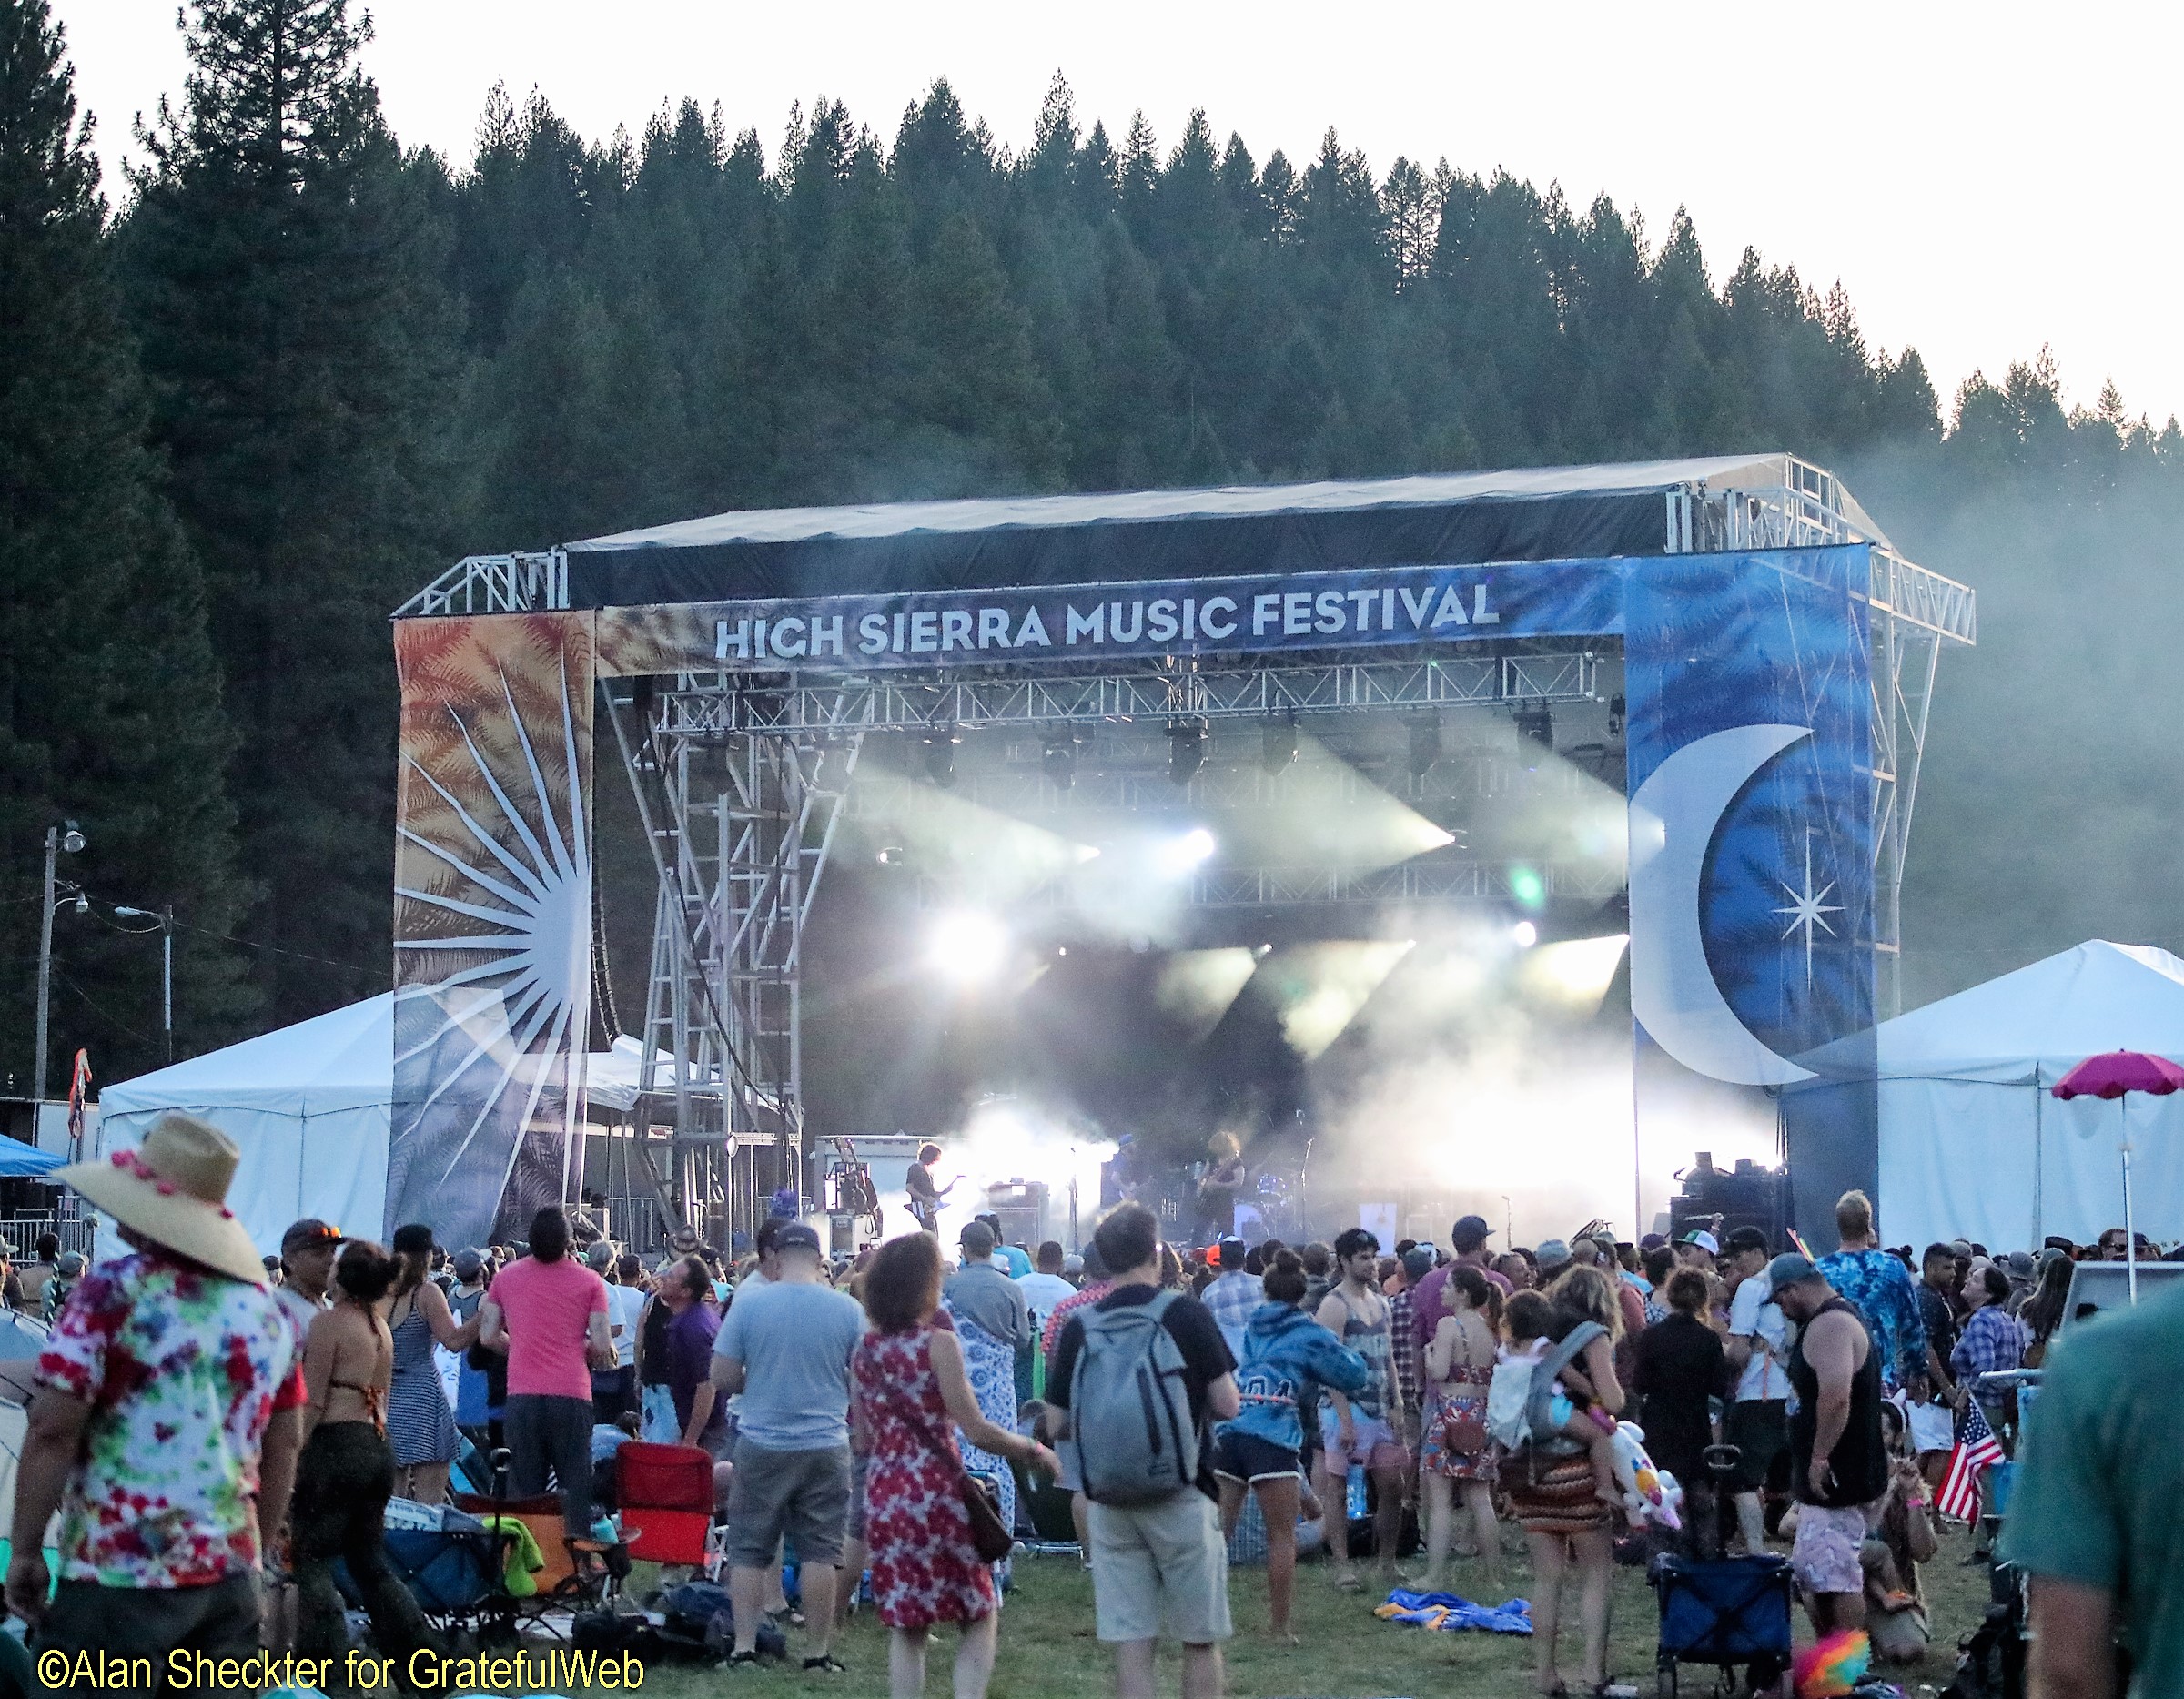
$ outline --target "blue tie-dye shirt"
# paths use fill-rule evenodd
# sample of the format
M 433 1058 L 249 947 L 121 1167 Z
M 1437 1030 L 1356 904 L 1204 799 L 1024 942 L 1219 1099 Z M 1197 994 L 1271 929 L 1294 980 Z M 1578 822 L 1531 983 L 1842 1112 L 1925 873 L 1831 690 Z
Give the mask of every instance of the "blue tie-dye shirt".
M 1856 1309 L 1868 1329 L 1879 1358 L 1884 1384 L 1892 1391 L 1927 1374 L 1927 1337 L 1911 1274 L 1902 1260 L 1882 1249 L 1869 1249 L 1855 1251 L 1839 1251 L 1821 1259 L 1816 1266 L 1835 1291 Z

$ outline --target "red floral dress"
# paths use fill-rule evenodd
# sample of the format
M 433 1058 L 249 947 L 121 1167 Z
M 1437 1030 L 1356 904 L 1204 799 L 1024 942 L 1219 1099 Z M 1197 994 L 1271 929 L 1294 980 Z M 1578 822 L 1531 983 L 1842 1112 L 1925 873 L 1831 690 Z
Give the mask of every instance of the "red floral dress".
M 931 1327 L 897 1334 L 866 1333 L 851 1365 L 864 1422 L 871 1438 L 865 1521 L 874 1592 L 882 1623 L 892 1629 L 977 1621 L 997 1608 L 991 1569 L 978 1558 L 960 1495 L 960 1462 L 953 1425 L 942 1401 L 930 1358 Z

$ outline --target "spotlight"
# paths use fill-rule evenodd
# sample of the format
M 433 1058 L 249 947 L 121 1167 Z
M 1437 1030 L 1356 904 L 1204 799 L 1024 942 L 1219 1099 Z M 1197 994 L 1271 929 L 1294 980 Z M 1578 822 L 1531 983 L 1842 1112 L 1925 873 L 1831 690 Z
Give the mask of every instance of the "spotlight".
M 1206 723 L 1202 718 L 1170 720 L 1167 728 L 1170 743 L 1169 781 L 1177 785 L 1187 785 L 1201 768 L 1205 756 Z
M 922 739 L 924 764 L 928 777 L 938 787 L 952 788 L 955 783 L 955 746 L 960 736 L 952 726 L 930 731 Z
M 877 865 L 900 868 L 906 864 L 907 858 L 905 849 L 898 845 L 885 845 L 878 850 L 875 858 Z
M 1516 946 L 1521 949 L 1531 949 L 1537 942 L 1538 935 L 1536 926 L 1532 922 L 1526 920 L 1516 923 L 1511 929 L 1510 936 Z
M 1608 710 L 1607 729 L 1611 737 L 1623 735 L 1626 721 L 1626 699 L 1621 693 L 1611 697 Z
M 929 962 L 942 976 L 962 986 L 992 979 L 1006 963 L 1009 944 L 1007 930 L 992 915 L 967 909 L 942 915 L 933 924 L 928 945 Z
M 1211 858 L 1218 848 L 1218 841 L 1210 831 L 1198 826 L 1162 845 L 1159 858 L 1163 870 L 1174 877 L 1187 875 Z
M 1509 875 L 1509 885 L 1512 895 L 1522 907 L 1536 911 L 1544 904 L 1547 895 L 1545 880 L 1536 869 L 1519 864 L 1512 868 Z
M 1296 761 L 1298 754 L 1298 729 L 1293 711 L 1279 721 L 1269 721 L 1262 728 L 1261 767 L 1269 774 L 1278 774 Z
M 1553 748 L 1553 721 L 1551 708 L 1543 703 L 1532 704 L 1521 704 L 1512 711 L 1512 722 L 1520 736 L 1530 739 L 1551 752 Z
M 1046 778 L 1059 790 L 1067 791 L 1073 786 L 1077 757 L 1077 738 L 1072 733 L 1048 737 L 1045 742 L 1042 757 L 1042 768 Z
M 1442 753 L 1441 733 L 1438 715 L 1430 715 L 1412 722 L 1409 728 L 1409 768 L 1413 777 L 1421 777 L 1438 763 Z

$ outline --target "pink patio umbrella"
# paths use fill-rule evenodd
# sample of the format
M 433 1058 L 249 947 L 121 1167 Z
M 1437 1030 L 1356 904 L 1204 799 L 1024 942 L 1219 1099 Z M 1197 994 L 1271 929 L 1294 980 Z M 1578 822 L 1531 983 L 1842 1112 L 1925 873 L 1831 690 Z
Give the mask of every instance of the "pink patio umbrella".
M 2051 1089 L 2053 1096 L 2065 1100 L 2086 1096 L 2119 1101 L 2129 1092 L 2163 1097 L 2184 1089 L 2184 1068 L 2164 1057 L 2143 1053 L 2120 1050 L 2090 1057 L 2068 1071 Z M 2131 1148 L 2127 1123 L 2121 1151 L 2128 1281 L 2130 1302 L 2136 1303 L 2136 1236 L 2133 1218 L 2130 1181 Z

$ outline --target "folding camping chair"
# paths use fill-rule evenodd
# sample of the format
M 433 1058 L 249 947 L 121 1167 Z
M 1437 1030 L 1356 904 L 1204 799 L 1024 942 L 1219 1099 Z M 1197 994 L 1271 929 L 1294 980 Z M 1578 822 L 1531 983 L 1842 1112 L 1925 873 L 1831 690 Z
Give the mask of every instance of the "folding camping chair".
M 504 1567 L 495 1574 L 496 1589 L 488 1610 L 496 1623 L 511 1631 L 524 1620 L 544 1632 L 568 1634 L 577 1615 L 606 1608 L 631 1568 L 627 1545 L 575 1540 L 566 1533 L 559 1492 L 514 1499 L 507 1495 L 509 1452 L 502 1447 L 490 1458 L 496 1491 L 490 1496 L 467 1492 L 453 1493 L 455 1507 L 486 1522 L 490 1530 L 520 1522 L 535 1542 L 543 1564 L 533 1575 L 535 1590 L 526 1596 L 508 1586 Z
M 1793 1582 L 1787 1559 L 1772 1553 L 1697 1562 L 1667 1552 L 1654 1560 L 1651 1577 L 1658 1600 L 1661 1623 L 1656 1661 L 1661 1693 L 1676 1694 L 1680 1664 L 1712 1664 L 1720 1672 L 1719 1685 L 1726 1692 L 1733 1665 L 1751 1665 L 1754 1691 L 1762 1691 L 1788 1669 L 1792 1653 Z
M 506 1538 L 490 1530 L 388 1528 L 382 1538 L 389 1564 L 415 1597 L 429 1623 L 449 1636 L 467 1633 L 482 1641 L 506 1618 L 496 1601 L 502 1595 Z M 349 1605 L 359 1608 L 364 1602 L 344 1563 L 336 1562 L 336 1583 Z
M 707 1561 L 714 1501 L 714 1459 L 702 1448 L 630 1440 L 613 1453 L 615 1487 L 629 1556 L 658 1562 L 703 1568 Z

